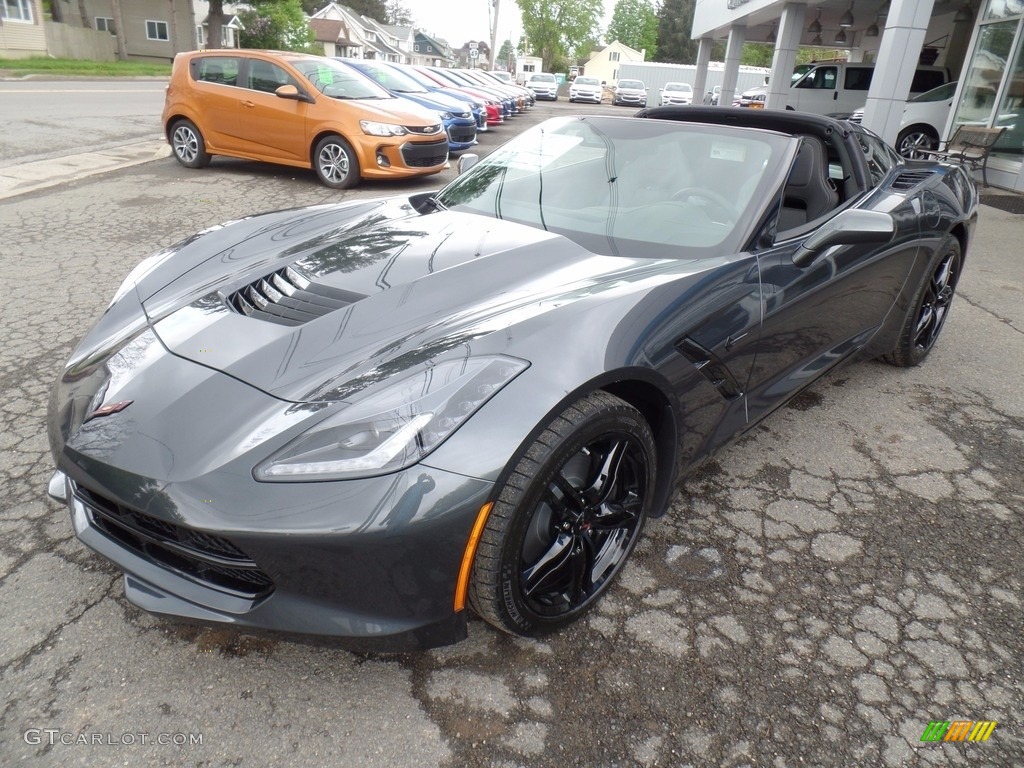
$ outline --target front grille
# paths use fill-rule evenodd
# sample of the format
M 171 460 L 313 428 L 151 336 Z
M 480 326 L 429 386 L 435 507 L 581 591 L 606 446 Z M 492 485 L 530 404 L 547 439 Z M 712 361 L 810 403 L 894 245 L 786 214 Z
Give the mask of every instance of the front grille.
M 449 130 L 449 139 L 453 142 L 470 142 L 474 140 L 476 136 L 476 130 L 475 126 L 452 126 Z
M 899 174 L 890 185 L 893 190 L 903 191 L 907 191 L 915 187 L 920 184 L 933 174 L 931 171 L 907 171 Z
M 849 122 L 857 124 L 861 124 L 863 117 L 863 113 L 853 113 L 848 119 Z
M 172 523 L 116 503 L 81 486 L 75 486 L 75 495 L 86 507 L 93 527 L 129 550 L 181 576 L 222 592 L 253 599 L 264 597 L 274 590 L 273 581 L 243 551 L 223 537 Z
M 404 163 L 409 167 L 418 168 L 438 166 L 446 162 L 448 155 L 448 140 L 438 142 L 424 143 L 415 143 L 409 142 L 401 146 L 401 152 Z
M 431 135 L 438 134 L 443 132 L 443 126 L 438 124 L 424 127 L 422 126 L 404 126 L 407 131 L 412 134 L 423 135 Z
M 299 325 L 356 302 L 366 296 L 310 281 L 292 267 L 288 266 L 239 289 L 227 297 L 227 304 L 237 312 L 254 318 L 289 326 Z

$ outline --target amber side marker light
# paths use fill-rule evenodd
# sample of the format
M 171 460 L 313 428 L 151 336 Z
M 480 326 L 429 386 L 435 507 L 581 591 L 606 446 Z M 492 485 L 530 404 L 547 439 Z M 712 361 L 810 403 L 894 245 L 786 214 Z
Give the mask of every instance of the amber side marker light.
M 469 579 L 479 540 L 493 506 L 493 502 L 489 502 L 480 508 L 465 549 L 457 583 L 454 602 L 454 610 L 457 612 L 464 611 Z

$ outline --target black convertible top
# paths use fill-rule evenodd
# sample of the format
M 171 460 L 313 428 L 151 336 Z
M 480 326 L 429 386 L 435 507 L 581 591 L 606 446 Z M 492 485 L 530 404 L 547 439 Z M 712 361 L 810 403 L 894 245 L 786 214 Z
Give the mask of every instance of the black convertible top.
M 636 113 L 635 117 L 764 129 L 792 135 L 815 135 L 826 140 L 833 132 L 844 138 L 850 133 L 851 128 L 847 123 L 828 117 L 789 110 L 772 110 L 694 106 L 647 107 Z

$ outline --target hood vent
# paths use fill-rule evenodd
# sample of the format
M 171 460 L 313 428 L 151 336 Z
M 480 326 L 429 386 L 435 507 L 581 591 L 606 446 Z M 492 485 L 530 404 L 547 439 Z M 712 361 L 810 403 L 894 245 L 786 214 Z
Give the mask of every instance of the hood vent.
M 891 185 L 892 189 L 898 191 L 907 191 L 919 185 L 932 175 L 933 171 L 906 171 L 899 174 L 894 180 Z
M 227 297 L 227 304 L 235 311 L 253 318 L 290 326 L 300 325 L 361 300 L 366 296 L 310 281 L 289 265 L 238 290 Z

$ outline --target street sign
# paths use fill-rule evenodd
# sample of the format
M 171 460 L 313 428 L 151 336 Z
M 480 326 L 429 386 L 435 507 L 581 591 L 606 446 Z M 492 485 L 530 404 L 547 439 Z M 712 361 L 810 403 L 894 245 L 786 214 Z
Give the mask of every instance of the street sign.
M 479 50 L 475 48 L 471 48 L 469 51 L 469 57 L 470 59 L 474 59 L 478 58 L 479 54 Z

